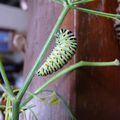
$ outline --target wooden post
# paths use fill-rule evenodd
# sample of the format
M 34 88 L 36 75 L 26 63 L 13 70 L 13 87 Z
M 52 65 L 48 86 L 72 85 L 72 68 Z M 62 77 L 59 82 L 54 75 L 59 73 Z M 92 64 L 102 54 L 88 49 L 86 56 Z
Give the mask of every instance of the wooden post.
M 119 120 L 120 118 L 120 101 L 119 103 L 120 97 L 119 93 L 120 89 L 120 67 L 103 67 L 99 68 L 95 67 L 87 67 L 89 68 L 84 68 L 77 70 L 77 87 L 76 85 L 77 93 L 77 102 L 76 107 L 77 113 L 79 120 L 114 120 L 112 119 Z M 116 38 L 113 26 L 113 21 L 109 19 L 99 17 L 79 12 L 77 18 L 77 34 L 79 38 L 78 43 L 79 41 L 79 46 L 78 50 L 77 59 L 78 61 L 82 59 L 82 60 L 95 61 L 108 61 L 113 60 L 120 57 L 120 49 L 119 42 Z M 116 1 L 108 0 L 98 0 L 94 3 L 90 3 L 81 7 L 86 7 L 107 12 L 114 13 L 117 7 L 117 0 Z

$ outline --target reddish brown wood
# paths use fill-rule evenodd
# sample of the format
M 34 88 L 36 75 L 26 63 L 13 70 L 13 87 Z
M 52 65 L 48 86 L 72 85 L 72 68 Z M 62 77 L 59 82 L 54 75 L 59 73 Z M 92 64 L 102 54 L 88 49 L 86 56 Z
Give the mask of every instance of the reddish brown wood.
M 118 67 L 103 67 L 99 68 L 87 67 L 89 68 L 84 68 L 77 70 L 77 82 L 77 97 L 77 109 L 77 114 L 79 119 L 82 120 L 119 120 L 120 118 L 120 97 L 119 93 L 120 89 L 120 68 Z M 118 42 L 115 37 L 115 34 L 113 26 L 113 21 L 108 19 L 98 17 L 91 15 L 86 14 L 79 12 L 77 18 L 77 34 L 79 38 L 79 45 L 77 57 L 78 62 L 81 58 L 82 60 L 95 61 L 108 61 L 113 60 L 120 57 L 120 49 L 118 43 Z M 114 13 L 116 8 L 117 2 L 118 1 L 108 0 L 97 0 L 96 3 L 82 6 L 84 7 L 88 7 L 92 9 L 102 10 L 102 11 Z
M 48 89 L 53 89 L 58 91 L 65 99 L 70 104 L 73 111 L 76 111 L 79 120 L 114 120 L 112 119 L 119 120 L 120 118 L 120 96 L 119 98 L 120 84 L 119 80 L 120 76 L 119 74 L 120 70 L 119 67 L 103 67 L 99 68 L 93 67 L 86 68 L 81 68 L 75 71 L 63 76 L 59 79 L 52 85 Z M 115 37 L 113 26 L 113 21 L 108 19 L 102 18 L 84 13 L 81 12 L 71 11 L 62 26 L 63 27 L 76 31 L 77 30 L 76 34 L 78 38 L 78 48 L 76 56 L 67 64 L 64 68 L 72 64 L 76 61 L 82 60 L 95 61 L 110 61 L 120 57 L 120 51 L 119 47 L 118 42 Z M 29 0 L 28 4 L 29 6 L 30 19 L 30 23 L 28 33 L 28 39 L 26 48 L 26 55 L 24 71 L 24 75 L 25 77 L 33 65 L 47 38 L 60 12 L 61 8 L 57 5 L 48 2 L 48 0 Z M 61 104 L 57 106 L 52 107 L 43 103 L 40 103 L 35 100 L 31 104 L 35 103 L 37 106 L 35 110 L 37 114 L 39 120 L 70 120 L 66 111 L 65 107 Z M 96 0 L 96 2 L 82 5 L 82 7 L 87 7 L 93 9 L 100 10 L 108 12 L 115 12 L 117 4 L 117 0 Z M 35 76 L 32 83 L 31 82 L 30 90 L 33 91 L 38 87 L 44 83 L 48 78 L 43 78 Z M 32 120 L 30 112 L 27 119 Z M 49 53 L 53 47 L 54 43 L 51 47 L 48 52 Z

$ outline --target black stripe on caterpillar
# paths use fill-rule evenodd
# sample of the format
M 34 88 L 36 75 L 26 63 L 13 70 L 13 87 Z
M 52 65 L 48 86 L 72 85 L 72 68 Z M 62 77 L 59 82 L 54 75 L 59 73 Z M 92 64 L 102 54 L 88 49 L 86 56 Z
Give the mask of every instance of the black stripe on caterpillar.
M 64 66 L 72 57 L 74 55 L 77 48 L 77 41 L 75 35 L 69 30 L 64 29 L 60 29 L 55 35 L 56 39 L 56 45 L 49 56 L 40 68 L 38 69 L 37 74 L 39 76 L 46 76 L 53 73 L 54 72 L 55 72 Z

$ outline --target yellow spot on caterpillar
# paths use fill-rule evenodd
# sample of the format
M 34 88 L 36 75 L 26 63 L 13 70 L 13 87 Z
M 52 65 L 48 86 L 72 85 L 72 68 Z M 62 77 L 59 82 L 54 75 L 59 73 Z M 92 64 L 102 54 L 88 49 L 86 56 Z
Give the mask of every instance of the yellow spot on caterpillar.
M 61 53 L 60 52 L 56 54 L 58 54 L 60 57 Z
M 48 64 L 45 64 L 46 67 L 48 67 Z
M 61 65 L 60 61 L 59 63 L 58 61 L 59 65 Z
M 56 57 L 53 57 L 53 59 L 56 59 Z
M 65 47 L 69 47 L 68 43 L 66 46 L 65 44 Z
M 63 47 L 61 50 L 62 51 L 64 51 Z

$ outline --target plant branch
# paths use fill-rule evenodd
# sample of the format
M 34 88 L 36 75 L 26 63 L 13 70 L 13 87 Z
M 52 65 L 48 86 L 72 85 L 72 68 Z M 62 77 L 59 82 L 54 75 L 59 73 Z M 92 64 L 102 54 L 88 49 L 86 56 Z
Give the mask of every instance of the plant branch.
M 81 0 L 79 1 L 75 1 L 70 4 L 72 5 L 76 5 L 86 3 L 95 1 L 93 0 Z
M 87 13 L 92 14 L 103 17 L 110 18 L 115 20 L 120 21 L 119 18 L 120 20 L 120 15 L 116 14 L 107 13 L 99 11 L 92 10 L 88 9 L 75 6 L 71 6 L 72 9 L 74 9 L 82 11 Z
M 9 81 L 5 72 L 4 66 L 3 65 L 0 59 L 0 72 L 2 76 L 3 80 L 5 84 L 6 92 L 12 97 L 14 97 L 14 94 L 10 85 Z
M 6 101 L 5 116 L 5 120 L 9 120 L 9 117 L 10 105 L 11 102 L 9 96 L 7 96 Z
M 48 49 L 53 39 L 54 34 L 56 33 L 63 21 L 65 17 L 69 10 L 69 7 L 67 6 L 65 6 L 63 10 L 56 23 L 50 35 L 49 35 L 48 39 L 45 44 L 42 50 L 35 63 L 33 67 L 29 73 L 22 88 L 18 94 L 17 97 L 18 100 L 21 100 L 24 95 L 26 91 L 29 86 L 29 85 L 31 82 L 35 72 L 42 61 L 46 53 L 46 52 Z
M 40 93 L 44 90 L 58 78 L 63 75 L 76 69 L 80 67 L 87 66 L 97 66 L 95 67 L 102 66 L 119 66 L 120 64 L 118 60 L 117 59 L 111 62 L 93 62 L 81 61 L 73 65 L 72 65 L 69 67 L 61 71 L 55 75 L 47 81 L 32 94 L 36 95 Z M 33 95 L 30 95 L 21 105 L 21 107 L 25 106 L 33 97 Z
M 12 111 L 12 115 L 13 119 L 11 120 L 19 120 L 19 114 L 20 108 L 19 110 L 20 102 L 17 100 L 13 100 L 12 103 L 12 108 L 13 106 Z
M 11 95 L 7 90 L 1 83 L 0 86 L 6 95 L 7 94 L 11 99 L 12 101 L 13 97 L 12 95 L 11 97 Z

